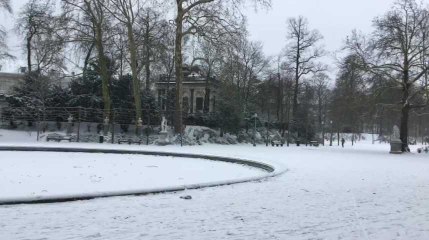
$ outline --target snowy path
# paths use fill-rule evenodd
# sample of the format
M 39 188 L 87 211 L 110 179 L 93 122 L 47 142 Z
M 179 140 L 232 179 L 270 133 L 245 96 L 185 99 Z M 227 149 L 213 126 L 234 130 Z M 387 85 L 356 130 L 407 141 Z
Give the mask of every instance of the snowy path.
M 167 147 L 163 148 L 151 147 L 152 150 L 187 152 L 222 155 L 280 163 L 286 165 L 290 171 L 279 177 L 269 179 L 258 183 L 250 183 L 176 193 L 135 197 L 123 197 L 77 202 L 42 205 L 0 206 L 0 239 L 12 240 L 17 239 L 133 239 L 211 239 L 215 240 L 222 239 L 359 239 L 403 239 L 424 240 L 429 238 L 429 154 L 388 155 L 388 145 L 372 145 L 363 143 L 353 148 L 349 146 L 345 149 L 334 147 L 312 148 L 308 147 L 274 148 L 242 146 Z M 184 194 L 192 195 L 193 199 L 188 201 L 178 198 Z

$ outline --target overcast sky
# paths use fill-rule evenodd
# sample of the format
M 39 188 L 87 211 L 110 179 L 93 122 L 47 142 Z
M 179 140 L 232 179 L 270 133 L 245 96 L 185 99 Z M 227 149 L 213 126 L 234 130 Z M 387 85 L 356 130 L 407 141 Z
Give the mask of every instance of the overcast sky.
M 256 12 L 250 9 L 247 12 L 249 23 L 249 28 L 252 40 L 261 41 L 264 45 L 264 50 L 267 55 L 276 55 L 281 51 L 285 44 L 286 28 L 286 22 L 288 18 L 295 17 L 301 15 L 308 18 L 311 28 L 318 29 L 324 37 L 324 44 L 331 53 L 336 51 L 342 47 L 345 38 L 354 28 L 366 32 L 370 32 L 373 18 L 386 12 L 392 5 L 395 0 L 272 0 L 272 9 L 268 10 L 261 10 Z M 20 41 L 11 33 L 8 41 L 14 55 L 21 56 L 22 52 L 19 47 Z M 13 26 L 13 17 L 4 13 L 0 13 L 1 20 L 0 23 L 5 25 L 6 29 L 11 29 Z M 10 71 L 16 71 L 23 62 L 19 61 L 14 63 L 4 64 L 3 70 Z M 14 11 L 17 13 L 26 0 L 12 0 Z M 334 65 L 334 61 L 330 58 L 325 60 L 331 65 Z M 335 66 L 331 66 L 331 75 L 335 74 Z
M 354 29 L 358 29 L 364 32 L 370 32 L 374 17 L 381 15 L 391 8 L 394 0 L 272 0 L 272 9 L 268 11 L 248 11 L 249 26 L 253 39 L 263 42 L 267 54 L 275 54 L 281 50 L 284 44 L 287 29 L 286 22 L 288 18 L 300 16 L 305 16 L 309 21 L 311 28 L 318 29 L 324 37 L 324 42 L 328 50 L 333 51 L 339 49 L 347 35 Z

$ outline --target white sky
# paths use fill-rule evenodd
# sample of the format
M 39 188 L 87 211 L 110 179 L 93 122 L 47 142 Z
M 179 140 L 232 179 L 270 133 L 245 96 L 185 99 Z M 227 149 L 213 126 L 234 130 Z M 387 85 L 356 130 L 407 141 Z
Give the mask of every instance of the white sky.
M 319 30 L 324 37 L 324 44 L 329 52 L 333 53 L 341 48 L 346 37 L 354 28 L 366 32 L 370 32 L 373 18 L 382 14 L 387 11 L 395 0 L 272 0 L 272 9 L 268 10 L 252 11 L 255 9 L 249 9 L 247 12 L 249 23 L 249 28 L 252 40 L 261 41 L 264 45 L 264 50 L 267 55 L 275 55 L 279 54 L 285 44 L 286 28 L 286 22 L 288 18 L 301 15 L 307 17 L 311 27 Z M 22 58 L 22 51 L 19 46 L 22 42 L 10 31 L 8 42 L 11 52 L 19 58 Z M 13 26 L 13 16 L 2 12 L 0 15 L 0 23 L 10 30 Z M 3 63 L 3 71 L 17 71 L 19 66 L 24 65 L 23 61 L 19 60 L 11 63 Z M 28 0 L 11 0 L 15 13 L 19 12 L 20 7 Z M 331 75 L 335 74 L 335 64 L 333 57 L 324 59 L 331 67 Z
M 327 57 L 323 59 L 330 67 L 330 76 L 335 78 L 336 68 L 335 53 L 343 47 L 346 38 L 355 28 L 365 33 L 370 33 L 372 30 L 372 20 L 376 17 L 382 15 L 390 9 L 395 0 L 272 0 L 272 8 L 268 11 L 263 10 L 255 12 L 249 9 L 247 14 L 249 22 L 249 29 L 254 40 L 263 42 L 266 55 L 278 55 L 285 46 L 285 42 L 287 30 L 287 19 L 292 17 L 303 16 L 309 20 L 310 28 L 319 30 L 324 37 L 323 42 L 326 50 L 330 53 Z
M 286 33 L 286 22 L 288 18 L 295 17 L 302 15 L 308 19 L 311 28 L 317 29 L 322 33 L 327 50 L 333 51 L 339 49 L 347 35 L 354 29 L 358 29 L 364 32 L 370 32 L 373 18 L 377 16 L 381 15 L 391 8 L 395 0 L 272 0 L 272 9 L 268 11 L 263 10 L 256 12 L 248 10 L 249 27 L 252 34 L 252 38 L 263 42 L 267 54 L 276 54 L 281 50 L 284 44 Z

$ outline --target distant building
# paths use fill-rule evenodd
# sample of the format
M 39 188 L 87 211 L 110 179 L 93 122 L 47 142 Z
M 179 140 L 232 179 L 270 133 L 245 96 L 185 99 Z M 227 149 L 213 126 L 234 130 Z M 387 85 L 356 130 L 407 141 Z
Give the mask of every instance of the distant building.
M 0 95 L 4 95 L 8 94 L 12 90 L 14 86 L 22 80 L 23 80 L 25 75 L 20 73 L 4 73 L 0 72 Z
M 20 73 L 4 73 L 0 72 L 0 122 L 2 118 L 2 109 L 7 106 L 7 104 L 5 98 L 12 90 L 15 85 L 21 81 L 22 81 L 25 75 Z
M 62 72 L 54 71 L 56 70 L 50 70 L 47 75 L 49 78 L 52 84 L 59 86 L 65 89 L 69 88 L 70 84 L 76 77 L 76 76 L 75 72 L 71 72 L 71 74 L 66 74 Z
M 215 111 L 216 107 L 216 100 L 219 83 L 215 78 L 211 77 L 207 78 L 203 72 L 197 67 L 190 68 L 188 67 L 184 67 L 183 96 L 183 108 L 185 113 L 192 114 L 204 113 L 206 112 L 210 113 Z M 166 110 L 166 102 L 168 89 L 170 92 L 175 88 L 176 82 L 174 77 L 170 79 L 162 75 L 161 78 L 155 83 L 155 87 L 157 94 L 158 103 L 162 110 Z M 206 90 L 207 88 L 208 101 L 206 104 L 205 101 Z

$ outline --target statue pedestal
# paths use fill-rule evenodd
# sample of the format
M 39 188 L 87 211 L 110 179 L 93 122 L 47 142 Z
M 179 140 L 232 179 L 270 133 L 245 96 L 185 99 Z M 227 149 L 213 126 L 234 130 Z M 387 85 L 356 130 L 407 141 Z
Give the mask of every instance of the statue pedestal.
M 402 141 L 398 140 L 392 140 L 390 143 L 391 148 L 390 153 L 393 154 L 400 154 L 404 153 L 402 151 Z
M 160 136 L 158 140 L 157 141 L 157 145 L 163 146 L 168 145 L 170 144 L 170 140 L 168 134 L 168 132 L 166 131 L 162 131 L 161 133 L 160 131 Z
M 67 123 L 66 135 L 69 136 L 71 136 L 72 132 L 72 123 Z

